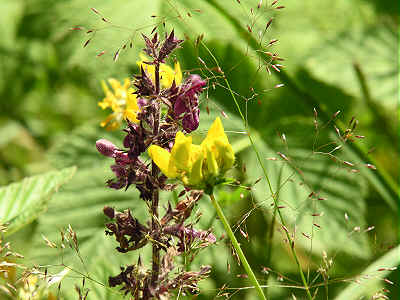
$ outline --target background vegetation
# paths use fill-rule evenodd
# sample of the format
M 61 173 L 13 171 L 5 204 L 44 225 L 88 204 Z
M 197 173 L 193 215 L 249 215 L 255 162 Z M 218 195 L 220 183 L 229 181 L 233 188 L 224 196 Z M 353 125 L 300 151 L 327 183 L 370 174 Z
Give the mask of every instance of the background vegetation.
M 5 186 L 26 177 L 54 171 L 26 181 L 23 189 L 18 185 L 0 189 L 0 220 L 12 223 L 7 239 L 25 258 L 22 263 L 47 265 L 50 273 L 59 273 L 67 265 L 82 273 L 71 271 L 65 276 L 60 291 L 66 299 L 77 299 L 73 284 L 81 285 L 82 274 L 90 276 L 86 281 L 90 299 L 119 299 L 120 295 L 97 282 L 105 283 L 108 275 L 114 274 L 129 258 L 114 251 L 115 243 L 104 235 L 103 205 L 110 205 L 121 209 L 130 208 L 139 216 L 147 213 L 133 189 L 126 192 L 106 190 L 104 183 L 111 175 L 109 161 L 98 155 L 94 146 L 97 139 L 105 137 L 120 145 L 121 132 L 108 133 L 97 126 L 106 114 L 96 104 L 104 96 L 99 82 L 112 76 L 120 80 L 137 72 L 136 62 L 142 47 L 140 32 L 149 33 L 156 24 L 163 32 L 163 24 L 185 38 L 184 47 L 175 53 L 184 70 L 194 69 L 215 83 L 209 87 L 207 100 L 204 96 L 200 136 L 221 110 L 229 116 L 223 123 L 239 157 L 234 176 L 251 189 L 234 188 L 219 191 L 217 197 L 223 202 L 232 222 L 244 233 L 241 242 L 261 283 L 275 286 L 267 290 L 271 299 L 288 299 L 294 295 L 300 300 L 304 296 L 295 264 L 285 243 L 282 229 L 278 224 L 271 230 L 274 215 L 271 194 L 264 179 L 254 184 L 263 175 L 255 154 L 243 132 L 244 125 L 225 82 L 219 78 L 217 63 L 224 72 L 245 116 L 275 191 L 279 191 L 282 210 L 292 230 L 296 228 L 296 246 L 310 282 L 321 283 L 317 299 L 359 299 L 387 288 L 391 299 L 398 297 L 398 272 L 376 271 L 382 267 L 393 267 L 399 265 L 398 247 L 398 153 L 397 124 L 398 66 L 397 50 L 398 8 L 392 0 L 280 1 L 285 9 L 257 9 L 258 1 L 175 1 L 1 0 L 0 43 L 0 184 Z M 225 243 L 221 242 L 202 253 L 193 264 L 212 264 L 212 277 L 204 282 L 199 299 L 210 299 L 219 293 L 236 292 L 233 298 L 256 299 L 251 289 L 237 289 L 248 285 Z M 328 156 L 312 154 L 313 148 L 337 139 L 333 123 L 343 132 L 354 115 L 359 122 L 354 134 L 366 137 L 344 145 L 334 162 Z M 279 39 L 271 49 L 285 59 L 283 71 L 270 74 L 260 64 L 258 31 L 264 29 L 271 16 L 274 20 L 263 39 L 264 46 L 272 39 Z M 55 242 L 70 223 L 79 237 L 80 257 L 72 251 L 50 248 L 43 240 L 42 235 Z M 223 232 L 208 201 L 204 199 L 198 209 L 202 214 L 201 223 L 204 228 L 213 227 L 219 237 Z M 334 261 L 329 273 L 329 285 L 318 270 L 325 265 L 323 252 Z M 93 6 L 115 25 L 101 21 L 98 15 L 89 10 Z M 71 27 L 99 28 L 95 35 Z M 318 113 L 319 133 L 314 128 L 314 107 Z M 202 33 L 207 48 L 195 42 Z M 131 41 L 134 47 L 122 50 L 123 45 Z M 290 160 L 286 162 L 277 152 L 284 153 Z M 220 290 L 225 283 L 234 290 Z M 114 63 L 113 58 L 119 48 L 119 59 Z M 367 167 L 366 163 L 376 165 L 377 171 Z M 311 190 L 319 193 L 317 197 L 309 197 Z M 372 276 L 368 279 L 357 276 L 364 273 Z M 335 122 L 328 121 L 340 110 Z M 341 159 L 354 163 L 354 168 L 346 164 Z M 90 43 L 83 49 L 83 43 L 91 37 Z M 324 212 L 322 217 L 310 215 Z M 393 284 L 384 281 L 385 275 Z M 360 284 L 351 283 L 359 278 Z

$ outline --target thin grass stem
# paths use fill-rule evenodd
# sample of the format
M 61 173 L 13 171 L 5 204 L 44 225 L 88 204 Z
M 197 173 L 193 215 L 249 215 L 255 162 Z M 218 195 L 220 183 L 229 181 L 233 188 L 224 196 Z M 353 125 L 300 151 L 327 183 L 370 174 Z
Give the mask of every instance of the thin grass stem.
M 232 98 L 244 124 L 249 139 L 253 150 L 262 169 L 264 176 L 266 180 L 274 202 L 274 206 L 277 208 L 278 207 L 277 194 L 273 192 L 272 184 L 270 180 L 260 154 L 250 133 L 250 129 L 246 120 L 241 110 L 235 95 L 232 90 L 229 82 L 225 76 L 224 79 L 225 83 L 230 93 Z M 294 247 L 294 242 L 291 237 L 288 231 L 285 230 L 286 237 L 289 242 L 292 255 L 294 258 L 299 271 L 299 273 L 307 293 L 309 300 L 312 300 L 312 296 L 311 294 L 305 277 Z M 219 69 L 220 67 L 218 61 L 209 49 L 204 42 L 201 42 L 203 46 L 213 59 Z M 286 227 L 284 219 L 279 209 L 277 209 L 280 221 L 282 226 Z
M 249 279 L 255 287 L 258 294 L 261 299 L 267 300 L 262 289 L 249 264 L 230 226 L 228 221 L 225 216 L 219 204 L 215 198 L 213 194 L 210 194 L 210 198 L 222 223 L 223 223 L 225 230 L 228 235 L 235 250 L 247 274 Z

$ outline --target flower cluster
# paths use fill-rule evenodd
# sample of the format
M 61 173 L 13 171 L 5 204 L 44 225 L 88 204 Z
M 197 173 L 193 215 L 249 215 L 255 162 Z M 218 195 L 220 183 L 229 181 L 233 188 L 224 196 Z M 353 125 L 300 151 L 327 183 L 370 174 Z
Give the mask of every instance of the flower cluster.
M 193 145 L 191 136 L 185 136 L 180 130 L 176 135 L 175 142 L 171 152 L 163 148 L 156 145 L 151 145 L 148 150 L 149 155 L 167 177 L 172 178 L 178 178 L 182 181 L 184 185 L 196 189 L 208 190 L 220 181 L 226 170 L 230 169 L 235 161 L 233 150 L 224 131 L 220 118 L 217 118 L 212 125 L 205 140 L 199 145 Z
M 121 269 L 121 274 L 109 278 L 110 286 L 122 285 L 121 289 L 138 299 L 166 298 L 172 290 L 179 289 L 192 293 L 197 291 L 197 282 L 209 273 L 210 268 L 204 265 L 199 272 L 185 272 L 172 277 L 172 272 L 175 268 L 174 258 L 181 255 L 188 257 L 188 253 L 197 253 L 197 249 L 206 247 L 216 242 L 216 237 L 209 231 L 194 229 L 195 224 L 188 221 L 194 207 L 204 192 L 209 193 L 215 185 L 224 181 L 223 175 L 234 163 L 234 153 L 223 128 L 221 120 L 217 118 L 211 127 L 205 140 L 199 145 L 192 144 L 192 137 L 187 135 L 199 127 L 199 97 L 206 85 L 206 81 L 196 74 L 190 74 L 184 79 L 179 62 L 175 63 L 173 68 L 166 64 L 167 58 L 174 49 L 178 48 L 182 41 L 176 38 L 173 31 L 161 42 L 156 33 L 151 39 L 143 35 L 145 43 L 144 54 L 138 64 L 141 73 L 135 76 L 132 84 L 127 78 L 122 85 L 115 79 L 109 80 L 113 93 L 104 82 L 103 87 L 106 97 L 99 104 L 103 109 L 111 108 L 113 112 L 101 125 L 109 129 L 116 129 L 126 120 L 125 137 L 120 148 L 107 140 L 101 139 L 96 142 L 96 147 L 101 154 L 114 160 L 111 169 L 116 176 L 106 182 L 110 188 L 119 189 L 135 186 L 149 209 L 150 221 L 146 223 L 140 223 L 130 211 L 118 212 L 109 207 L 104 207 L 104 214 L 112 221 L 106 225 L 108 235 L 114 236 L 119 244 L 116 250 L 123 253 L 138 250 L 151 242 L 153 248 L 152 269 L 148 270 L 139 262 Z M 171 190 L 178 186 L 179 180 L 185 187 L 179 195 L 179 200 L 174 207 L 168 202 L 168 208 L 162 217 L 158 211 L 160 190 Z M 168 178 L 177 180 L 168 182 Z M 146 150 L 151 159 L 146 156 Z

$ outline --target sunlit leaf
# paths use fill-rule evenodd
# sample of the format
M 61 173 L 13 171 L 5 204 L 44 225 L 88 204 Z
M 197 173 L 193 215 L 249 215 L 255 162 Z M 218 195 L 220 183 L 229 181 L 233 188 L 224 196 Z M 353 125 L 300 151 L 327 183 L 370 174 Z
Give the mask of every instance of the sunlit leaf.
M 8 224 L 8 228 L 7 235 L 9 235 L 30 223 L 40 215 L 46 211 L 48 204 L 53 195 L 57 192 L 60 186 L 68 182 L 76 171 L 76 167 L 71 167 L 58 171 L 53 171 L 48 173 L 27 178 L 20 182 L 11 184 L 0 188 L 0 219 L 1 223 Z

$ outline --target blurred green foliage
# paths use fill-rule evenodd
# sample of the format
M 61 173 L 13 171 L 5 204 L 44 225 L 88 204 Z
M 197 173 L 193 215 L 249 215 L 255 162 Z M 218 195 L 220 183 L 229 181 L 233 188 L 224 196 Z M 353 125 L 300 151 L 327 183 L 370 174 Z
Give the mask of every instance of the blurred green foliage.
M 62 256 L 64 262 L 103 283 L 118 271 L 120 265 L 132 262 L 136 255 L 122 255 L 114 251 L 115 243 L 104 235 L 103 205 L 110 205 L 121 209 L 130 208 L 140 220 L 147 212 L 132 188 L 126 192 L 106 190 L 103 182 L 112 176 L 109 169 L 110 161 L 98 155 L 94 146 L 97 139 L 106 137 L 120 146 L 122 132 L 107 133 L 97 125 L 105 115 L 96 104 L 103 97 L 99 81 L 112 77 L 123 79 L 137 71 L 136 62 L 142 47 L 140 32 L 149 33 L 156 24 L 161 32 L 174 28 L 187 41 L 174 55 L 185 70 L 194 70 L 211 79 L 215 77 L 216 59 L 227 78 L 245 116 L 274 188 L 279 191 L 279 200 L 286 208 L 282 209 L 292 229 L 296 226 L 296 247 L 305 269 L 313 275 L 323 263 L 322 250 L 335 260 L 330 278 L 352 278 L 366 269 L 397 243 L 398 232 L 397 189 L 398 178 L 397 119 L 395 114 L 398 90 L 398 68 L 396 54 L 398 18 L 396 1 L 361 0 L 315 1 L 281 1 L 287 7 L 281 10 L 265 9 L 257 11 L 257 1 L 171 1 L 27 0 L 1 0 L 0 34 L 0 184 L 5 185 L 31 175 L 77 165 L 76 176 L 49 202 L 49 210 L 28 227 L 10 237 L 16 248 L 26 256 L 27 263 L 53 265 L 49 272 L 60 272 L 61 253 L 43 244 L 42 234 L 53 241 L 59 240 L 59 230 L 71 224 L 78 234 L 84 266 L 75 254 L 66 251 Z M 272 200 L 264 179 L 249 191 L 238 188 L 220 191 L 219 195 L 234 225 L 250 212 L 241 228 L 249 233 L 250 243 L 242 237 L 241 242 L 261 283 L 265 284 L 267 275 L 261 271 L 267 266 L 285 277 L 271 273 L 268 284 L 298 284 L 299 276 L 279 229 L 271 230 Z M 233 174 L 249 187 L 263 175 L 246 135 L 241 134 L 245 129 L 225 82 L 219 78 L 208 89 L 209 100 L 203 96 L 200 135 L 222 109 L 229 116 L 224 125 L 238 154 L 237 167 Z M 354 115 L 359 121 L 356 134 L 367 136 L 355 146 L 345 147 L 339 158 L 361 165 L 361 174 L 352 174 L 345 165 L 311 154 L 315 137 L 313 107 L 317 109 L 320 126 L 340 109 L 339 122 L 346 125 Z M 247 282 L 235 275 L 243 272 L 230 255 L 229 249 L 222 241 L 202 253 L 193 263 L 193 267 L 205 264 L 213 265 L 212 277 L 203 283 L 201 299 L 211 299 L 225 283 L 234 288 L 246 286 Z M 280 42 L 270 49 L 284 58 L 285 71 L 270 76 L 261 65 L 255 42 L 271 16 L 275 19 L 261 42 L 265 44 L 276 37 Z M 206 229 L 212 225 L 218 237 L 223 231 L 208 201 L 204 199 L 197 208 L 203 215 L 199 224 Z M 385 286 L 390 286 L 392 299 L 398 297 L 396 272 L 391 272 L 393 287 L 382 281 L 371 280 L 360 285 L 359 295 L 369 295 Z M 119 299 L 119 293 L 87 279 L 91 299 Z M 305 295 L 297 289 L 274 287 L 267 292 L 272 299 L 288 299 L 293 294 L 300 299 Z M 78 296 L 71 287 L 80 282 L 73 273 L 63 284 L 62 293 L 67 300 Z M 318 133 L 318 146 L 336 139 L 333 127 L 327 126 Z M 348 286 L 343 279 L 329 285 L 329 299 L 333 299 Z M 279 151 L 290 157 L 291 163 L 267 160 Z M 118 26 L 110 26 L 89 10 L 93 6 Z M 238 290 L 234 298 L 256 299 L 251 290 Z M 310 191 L 318 191 L 327 201 L 308 201 Z M 122 51 L 116 63 L 112 59 L 116 51 L 133 40 L 133 47 Z M 205 44 L 213 55 L 194 41 L 203 32 Z M 85 32 L 92 28 L 99 29 L 86 47 L 81 47 L 92 35 Z M 327 299 L 327 290 L 321 285 L 317 299 Z M 373 161 L 379 168 L 374 172 L 362 165 Z M 387 264 L 398 265 L 397 258 L 389 254 Z M 323 217 L 309 217 L 315 211 L 324 213 Z M 376 226 L 370 233 L 361 232 L 369 226 Z M 311 243 L 302 233 L 314 235 Z M 150 254 L 145 251 L 141 254 L 144 262 Z M 209 71 L 199 62 L 198 56 L 207 64 Z M 248 24 L 254 25 L 251 34 L 247 29 Z M 79 25 L 86 30 L 70 30 Z M 360 225 L 361 233 L 351 231 Z M 253 94 L 251 87 L 258 96 L 249 100 Z M 283 132 L 288 142 L 281 141 Z M 164 194 L 164 202 L 172 196 Z M 280 82 L 286 85 L 275 90 Z M 322 229 L 314 228 L 317 221 Z M 226 272 L 228 263 L 232 274 Z M 206 106 L 212 111 L 206 115 Z

